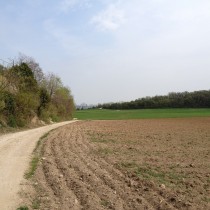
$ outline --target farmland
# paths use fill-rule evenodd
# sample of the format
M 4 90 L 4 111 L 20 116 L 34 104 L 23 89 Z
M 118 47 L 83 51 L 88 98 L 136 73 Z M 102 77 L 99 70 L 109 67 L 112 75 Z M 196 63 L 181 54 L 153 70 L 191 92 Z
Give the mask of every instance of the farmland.
M 210 209 L 210 167 L 209 163 L 210 157 L 210 128 L 210 117 L 203 118 L 186 118 L 166 119 L 114 120 L 104 121 L 97 120 L 80 121 L 73 124 L 62 127 L 50 133 L 44 141 L 41 156 L 41 161 L 37 169 L 33 178 L 33 183 L 36 183 L 34 190 L 26 193 L 32 196 L 28 199 L 40 209 L 85 209 L 87 210 L 96 209 L 100 210 L 105 209 L 129 210 L 150 209 Z
M 167 118 L 184 118 L 189 117 L 187 118 L 194 117 L 210 117 L 210 109 L 185 109 L 181 108 L 183 109 L 148 109 L 128 110 L 112 110 L 98 109 L 82 110 L 76 111 L 75 115 L 74 117 L 79 119 L 82 120 L 116 120 L 137 119 L 146 119 Z

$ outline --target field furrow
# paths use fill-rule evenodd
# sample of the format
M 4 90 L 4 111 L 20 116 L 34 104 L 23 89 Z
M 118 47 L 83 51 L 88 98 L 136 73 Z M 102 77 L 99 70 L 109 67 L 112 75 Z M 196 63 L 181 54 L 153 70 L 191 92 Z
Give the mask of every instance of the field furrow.
M 90 210 L 98 210 L 109 209 L 122 210 L 157 209 L 172 210 L 181 209 L 185 210 L 204 209 L 209 209 L 209 182 L 210 172 L 208 164 L 205 160 L 209 159 L 210 133 L 209 128 L 210 122 L 209 118 L 199 119 L 181 119 L 149 120 L 113 121 L 83 121 L 63 127 L 51 133 L 43 143 L 43 147 L 42 160 L 37 170 L 34 178 L 37 182 L 36 193 L 39 200 L 39 209 L 70 209 L 77 210 L 81 209 Z

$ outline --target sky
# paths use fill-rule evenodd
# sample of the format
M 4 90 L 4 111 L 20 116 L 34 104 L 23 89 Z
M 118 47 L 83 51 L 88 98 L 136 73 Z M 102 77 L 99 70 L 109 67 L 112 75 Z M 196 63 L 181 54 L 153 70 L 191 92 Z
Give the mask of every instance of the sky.
M 34 58 L 40 65 L 44 72 L 52 72 L 58 75 L 66 86 L 70 87 L 76 103 L 98 104 L 99 103 L 128 101 L 147 96 L 163 95 L 172 92 L 210 90 L 210 0 L 204 0 L 17 0 L 0 0 L 0 59 L 8 61 L 17 57 L 20 52 Z

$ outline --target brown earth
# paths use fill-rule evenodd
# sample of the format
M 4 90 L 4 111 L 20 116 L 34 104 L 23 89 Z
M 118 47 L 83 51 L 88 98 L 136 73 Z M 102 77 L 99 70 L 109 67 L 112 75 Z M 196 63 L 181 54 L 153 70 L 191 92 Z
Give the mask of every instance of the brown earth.
M 71 124 L 53 131 L 46 139 L 43 144 L 42 160 L 32 181 L 33 182 L 28 195 L 28 204 L 32 203 L 32 206 L 43 210 L 48 209 L 77 210 L 81 209 L 88 210 L 117 209 L 115 210 L 130 209 L 128 210 L 154 209 L 188 209 L 192 210 L 197 209 L 210 209 L 210 118 L 195 118 L 193 119 L 174 119 L 140 120 L 116 121 L 82 121 Z

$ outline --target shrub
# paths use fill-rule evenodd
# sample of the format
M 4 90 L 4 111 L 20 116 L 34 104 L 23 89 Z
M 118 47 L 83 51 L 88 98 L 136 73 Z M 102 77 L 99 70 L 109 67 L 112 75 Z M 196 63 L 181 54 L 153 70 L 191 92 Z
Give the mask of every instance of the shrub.
M 2 111 L 5 107 L 5 102 L 2 100 L 0 100 L 0 111 Z
M 4 101 L 5 105 L 4 110 L 6 113 L 6 115 L 13 115 L 15 114 L 16 104 L 14 95 L 8 92 L 4 94 Z
M 30 209 L 26 206 L 22 206 L 18 208 L 16 209 L 18 210 L 28 210 Z
M 12 115 L 11 114 L 8 118 L 8 124 L 9 126 L 15 128 L 13 127 L 17 127 L 17 123 L 15 117 Z

